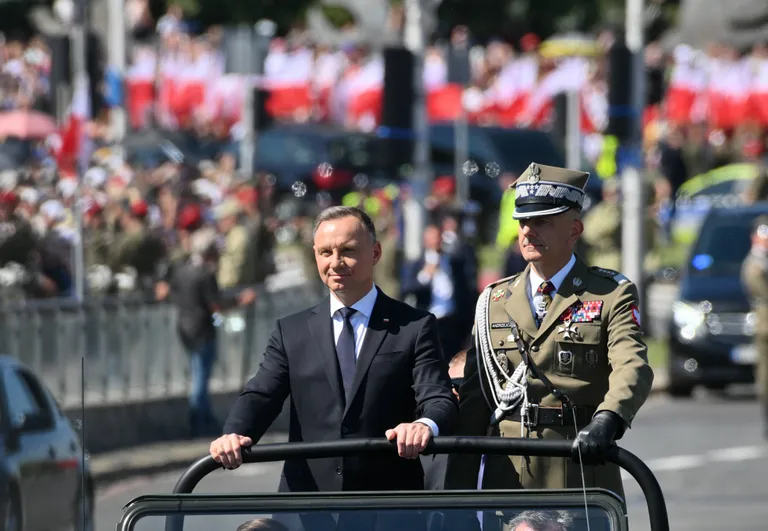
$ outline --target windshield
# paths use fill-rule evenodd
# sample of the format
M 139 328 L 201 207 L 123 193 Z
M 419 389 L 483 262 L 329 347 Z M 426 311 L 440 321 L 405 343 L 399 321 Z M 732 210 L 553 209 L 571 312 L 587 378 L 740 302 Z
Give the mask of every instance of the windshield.
M 301 133 L 273 130 L 261 134 L 257 141 L 257 163 L 266 166 L 313 166 L 324 162 L 353 169 L 361 169 L 376 164 L 374 159 L 375 153 L 373 139 L 364 135 L 346 134 L 341 134 L 337 136 L 315 135 L 308 133 Z
M 373 531 L 481 531 L 480 523 L 482 519 L 482 531 L 586 531 L 588 518 L 590 531 L 618 531 L 623 529 L 620 517 L 611 505 L 602 506 L 592 497 L 587 511 L 583 499 L 573 498 L 573 503 L 543 502 L 530 507 L 515 507 L 513 503 L 496 507 L 462 508 L 425 508 L 410 502 L 419 501 L 412 496 L 403 506 L 388 508 L 359 508 L 360 504 L 346 504 L 354 507 L 329 510 L 324 503 L 312 503 L 314 507 L 253 512 L 244 508 L 241 503 L 232 502 L 228 510 L 206 511 L 199 507 L 191 508 L 183 518 L 167 517 L 172 512 L 144 514 L 122 527 L 123 531 Z
M 751 230 L 755 214 L 744 214 L 742 215 L 714 216 L 710 218 L 703 224 L 700 235 L 691 253 L 690 272 L 692 276 L 738 276 L 743 262 L 751 246 Z
M 256 144 L 257 154 L 256 161 L 259 165 L 274 166 L 307 166 L 327 162 L 329 157 L 321 138 L 308 135 L 276 131 L 263 132 L 258 138 Z
M 468 137 L 468 145 L 470 157 L 476 158 L 486 162 L 495 162 L 502 164 L 499 160 L 501 158 L 492 145 L 482 128 L 471 128 Z M 434 148 L 453 153 L 455 144 L 455 132 L 453 126 L 441 125 L 437 125 L 430 128 L 430 141 Z
M 564 156 L 560 152 L 549 134 L 531 131 L 516 131 L 490 130 L 489 138 L 497 150 L 502 156 L 509 171 L 521 173 L 534 161 L 541 164 L 561 167 L 565 166 Z
M 359 169 L 370 167 L 377 164 L 376 156 L 379 154 L 375 147 L 375 142 L 372 138 L 362 135 L 350 135 L 349 134 L 334 138 L 329 141 L 329 151 L 332 164 L 340 164 L 348 168 Z

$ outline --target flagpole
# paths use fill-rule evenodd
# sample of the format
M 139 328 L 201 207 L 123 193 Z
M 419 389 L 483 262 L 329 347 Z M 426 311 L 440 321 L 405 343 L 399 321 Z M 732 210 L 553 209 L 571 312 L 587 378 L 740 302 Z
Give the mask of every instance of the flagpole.
M 76 98 L 84 98 L 88 103 L 83 121 L 87 122 L 90 118 L 91 113 L 90 104 L 90 90 L 86 59 L 87 47 L 86 37 L 87 17 L 87 4 L 85 0 L 75 0 L 75 15 L 71 29 L 71 53 L 72 77 L 74 89 L 73 94 L 73 104 Z M 84 135 L 81 133 L 75 168 L 77 185 L 74 197 L 73 213 L 75 220 L 75 232 L 76 232 L 73 261 L 75 296 L 78 302 L 84 302 L 85 293 L 84 251 L 83 232 L 82 192 L 83 176 L 87 169 L 88 161 L 86 156 L 87 150 L 82 139 Z

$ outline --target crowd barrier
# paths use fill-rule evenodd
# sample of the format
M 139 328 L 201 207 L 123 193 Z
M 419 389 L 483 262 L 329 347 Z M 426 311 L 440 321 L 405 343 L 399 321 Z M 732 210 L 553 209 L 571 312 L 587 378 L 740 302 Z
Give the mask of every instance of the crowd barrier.
M 146 401 L 187 395 L 190 385 L 188 357 L 176 334 L 177 310 L 173 304 L 114 298 L 97 298 L 79 304 L 73 301 L 37 300 L 10 302 L 0 307 L 0 353 L 15 356 L 41 377 L 63 408 L 75 408 L 85 401 L 85 405 Z M 216 316 L 219 349 L 211 384 L 212 392 L 236 391 L 258 368 L 265 345 L 277 319 L 303 309 L 319 300 L 321 292 L 305 287 L 261 293 L 254 305 Z

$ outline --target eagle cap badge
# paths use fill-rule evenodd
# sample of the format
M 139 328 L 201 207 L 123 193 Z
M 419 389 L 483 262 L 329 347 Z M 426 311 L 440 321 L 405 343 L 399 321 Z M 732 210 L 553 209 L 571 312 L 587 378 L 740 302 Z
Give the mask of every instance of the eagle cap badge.
M 541 170 L 539 166 L 535 163 L 531 163 L 528 169 L 528 173 L 529 173 L 528 177 L 527 182 L 531 184 L 536 184 L 539 182 L 541 174 Z

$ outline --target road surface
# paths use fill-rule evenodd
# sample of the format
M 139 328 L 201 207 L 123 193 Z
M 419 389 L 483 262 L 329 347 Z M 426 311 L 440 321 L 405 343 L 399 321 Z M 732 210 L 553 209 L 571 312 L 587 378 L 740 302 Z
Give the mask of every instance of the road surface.
M 761 413 L 753 397 L 746 394 L 726 397 L 702 393 L 690 401 L 674 401 L 662 395 L 651 397 L 621 445 L 643 459 L 653 469 L 662 485 L 670 514 L 671 529 L 675 531 L 720 531 L 724 529 L 737 529 L 741 531 L 764 531 L 768 526 L 768 445 L 762 437 Z M 170 493 L 181 471 L 149 478 L 142 478 L 105 487 L 99 492 L 96 509 L 97 531 L 112 530 L 120 515 L 123 504 L 136 496 L 153 493 Z M 197 492 L 241 492 L 274 491 L 278 481 L 280 464 L 249 465 L 233 472 L 216 471 L 201 482 Z M 248 516 L 193 516 L 186 522 L 185 531 L 234 531 Z M 626 478 L 625 485 L 632 531 L 649 531 L 643 494 L 633 480 Z M 163 521 L 160 517 L 151 517 L 136 526 L 137 531 L 162 530 Z

